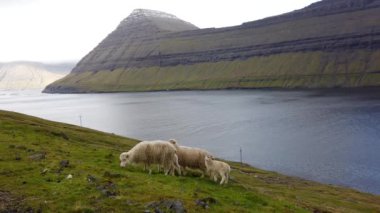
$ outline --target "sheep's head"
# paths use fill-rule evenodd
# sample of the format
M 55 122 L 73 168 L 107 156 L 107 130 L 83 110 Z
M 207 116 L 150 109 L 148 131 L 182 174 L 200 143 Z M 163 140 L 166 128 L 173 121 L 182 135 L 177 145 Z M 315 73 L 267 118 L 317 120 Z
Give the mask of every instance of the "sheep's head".
M 130 163 L 130 153 L 128 152 L 124 152 L 120 154 L 120 165 L 121 167 L 125 167 L 126 165 Z
M 178 144 L 176 140 L 175 139 L 171 139 L 168 141 L 176 147 L 178 147 Z
M 208 155 L 205 156 L 205 161 L 207 162 L 211 162 L 213 159 L 213 157 Z

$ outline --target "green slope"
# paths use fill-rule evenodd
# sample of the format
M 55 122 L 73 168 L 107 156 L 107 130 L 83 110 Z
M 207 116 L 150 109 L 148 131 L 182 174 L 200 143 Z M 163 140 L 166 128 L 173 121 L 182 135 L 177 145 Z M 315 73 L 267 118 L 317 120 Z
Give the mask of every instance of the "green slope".
M 53 83 L 45 88 L 46 93 L 141 91 L 186 89 L 263 88 L 320 88 L 343 87 L 363 87 L 380 86 L 380 5 L 380 0 L 324 0 L 296 11 L 236 26 L 223 28 L 198 29 L 179 31 L 168 31 L 160 28 L 168 19 L 140 14 L 133 13 L 96 47 L 82 59 L 68 76 Z M 183 21 L 175 19 L 177 25 L 183 25 Z M 161 24 L 153 24 L 155 19 Z M 161 29 L 157 31 L 151 31 L 155 28 Z M 133 17 L 140 17 L 136 21 Z
M 122 68 L 111 71 L 105 70 L 94 72 L 83 72 L 73 73 L 56 82 L 57 87 L 62 87 L 62 91 L 71 92 L 100 92 L 137 91 L 203 89 L 242 88 L 261 88 L 265 87 L 276 88 L 322 88 L 345 87 L 362 87 L 379 86 L 380 80 L 380 73 L 378 69 L 380 65 L 380 51 L 363 50 L 352 52 L 330 52 L 286 53 L 269 56 L 256 57 L 242 61 L 225 61 L 210 63 L 203 63 L 191 65 L 181 65 L 169 67 L 164 67 Z
M 179 200 L 189 212 L 347 212 L 373 212 L 380 211 L 380 197 L 347 189 L 303 180 L 253 168 L 248 166 L 231 163 L 233 170 L 231 176 L 231 183 L 226 186 L 222 187 L 207 179 L 201 179 L 195 171 L 190 176 L 182 177 L 167 176 L 156 172 L 149 176 L 140 166 L 131 166 L 126 168 L 120 168 L 118 158 L 120 152 L 130 149 L 137 141 L 135 140 L 71 125 L 49 121 L 12 112 L 0 111 L 0 212 L 23 212 L 27 211 L 58 212 L 142 212 L 146 210 L 153 210 L 148 204 L 155 201 Z M 196 204 L 196 200 L 210 197 L 215 199 L 217 203 L 210 203 L 208 210 Z M 70 173 L 73 179 L 65 179 Z M 63 164 L 65 160 L 69 161 L 68 165 Z

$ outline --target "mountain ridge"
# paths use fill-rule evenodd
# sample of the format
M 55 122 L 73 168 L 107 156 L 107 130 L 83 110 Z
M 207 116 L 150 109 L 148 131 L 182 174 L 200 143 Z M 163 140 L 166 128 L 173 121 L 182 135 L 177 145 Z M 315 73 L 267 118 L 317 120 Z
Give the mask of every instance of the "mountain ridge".
M 22 61 L 16 61 L 14 62 L 0 63 L 0 89 L 6 90 L 21 89 L 42 89 L 52 82 L 61 78 L 68 74 L 73 65 L 72 63 L 46 64 L 38 62 Z
M 67 77 L 47 87 L 44 92 L 100 92 L 193 89 L 251 88 L 264 87 L 289 88 L 308 88 L 380 86 L 380 79 L 377 73 L 380 68 L 378 61 L 380 51 L 380 24 L 376 21 L 380 19 L 380 0 L 338 0 L 322 0 L 302 9 L 276 16 L 225 28 L 191 29 L 170 32 L 166 31 L 148 33 L 144 30 L 135 32 L 135 28 L 127 24 L 122 32 L 119 27 L 101 42 L 97 47 L 81 60 Z M 129 30 L 144 36 L 128 38 Z M 106 83 L 98 82 L 100 78 L 106 79 Z

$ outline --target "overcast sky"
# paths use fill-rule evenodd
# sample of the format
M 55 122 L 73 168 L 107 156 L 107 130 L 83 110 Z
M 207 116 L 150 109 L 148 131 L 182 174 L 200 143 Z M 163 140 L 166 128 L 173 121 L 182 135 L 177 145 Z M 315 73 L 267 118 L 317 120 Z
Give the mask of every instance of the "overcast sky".
M 193 0 L 189 1 L 173 0 L 0 0 L 0 62 L 17 61 L 21 60 L 45 62 L 54 62 L 77 61 L 90 51 L 126 17 L 131 13 L 133 9 L 140 8 L 158 10 L 170 13 L 201 28 L 231 26 L 299 9 L 319 0 L 234 0 L 230 1 L 218 0 Z

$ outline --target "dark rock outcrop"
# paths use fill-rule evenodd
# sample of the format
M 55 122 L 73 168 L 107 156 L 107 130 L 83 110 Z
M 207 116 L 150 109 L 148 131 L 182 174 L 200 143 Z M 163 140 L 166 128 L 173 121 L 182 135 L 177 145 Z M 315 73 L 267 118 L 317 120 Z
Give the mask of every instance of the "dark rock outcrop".
M 208 209 L 211 204 L 216 204 L 217 202 L 215 198 L 209 197 L 207 197 L 202 199 L 198 199 L 194 202 L 196 202 L 196 205 L 203 207 L 204 209 Z
M 146 208 L 150 209 L 154 209 L 154 212 L 168 212 L 183 213 L 187 212 L 182 202 L 178 200 L 162 200 L 160 201 L 156 201 L 150 202 L 145 205 Z M 148 210 L 146 210 L 146 212 L 151 212 Z
M 69 163 L 70 165 L 69 160 L 61 160 L 63 161 L 59 161 L 61 162 L 59 163 L 61 168 L 65 168 L 69 167 Z
M 29 156 L 29 159 L 34 160 L 42 160 L 46 158 L 46 153 L 44 152 L 40 152 L 42 153 L 36 153 Z

